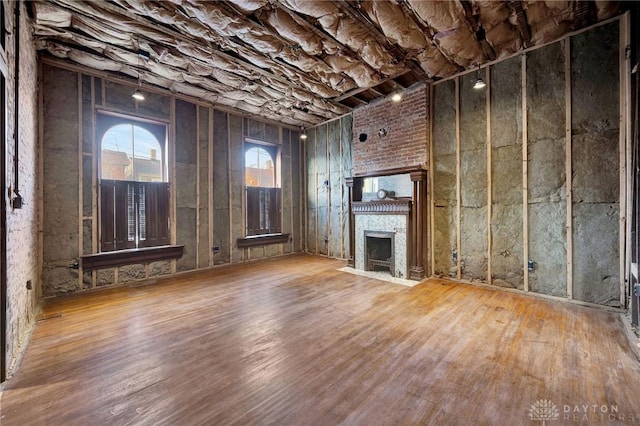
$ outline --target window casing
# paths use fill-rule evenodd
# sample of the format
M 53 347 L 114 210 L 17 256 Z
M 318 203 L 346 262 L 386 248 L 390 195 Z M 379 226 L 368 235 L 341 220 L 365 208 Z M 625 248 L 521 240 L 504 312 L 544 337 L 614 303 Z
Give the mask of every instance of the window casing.
M 102 252 L 166 245 L 170 244 L 169 220 L 170 200 L 166 154 L 166 125 L 135 120 L 131 118 L 98 113 L 98 133 L 100 144 L 100 237 Z
M 245 142 L 245 174 L 246 196 L 246 236 L 254 236 L 281 233 L 281 201 L 282 197 L 277 168 L 278 150 L 277 146 L 249 142 Z

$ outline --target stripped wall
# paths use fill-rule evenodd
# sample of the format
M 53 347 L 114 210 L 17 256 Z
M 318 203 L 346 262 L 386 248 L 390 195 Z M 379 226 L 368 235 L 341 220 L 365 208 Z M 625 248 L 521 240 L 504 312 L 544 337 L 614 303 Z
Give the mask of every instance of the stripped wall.
M 336 258 L 349 258 L 349 252 L 349 204 L 347 187 L 345 185 L 345 179 L 352 176 L 353 171 L 352 148 L 352 115 L 347 115 L 307 130 L 307 137 L 305 145 L 306 171 L 306 230 L 304 248 L 307 253 L 318 254 Z
M 4 47 L 0 48 L 5 53 L 0 61 L 6 66 L 4 85 L 4 117 L 5 129 L 3 144 L 6 157 L 5 167 L 7 188 L 1 188 L 7 204 L 6 219 L 6 264 L 1 264 L 0 268 L 6 268 L 6 321 L 3 325 L 6 331 L 5 352 L 5 371 L 9 377 L 15 370 L 16 362 L 25 347 L 40 310 L 40 290 L 41 286 L 39 268 L 41 245 L 38 233 L 38 217 L 39 213 L 38 188 L 41 183 L 38 168 L 37 135 L 37 65 L 35 53 L 32 49 L 33 40 L 24 2 L 17 3 L 4 1 L 4 17 L 7 30 Z M 15 7 L 20 7 L 20 21 L 18 93 L 15 89 L 16 65 L 15 34 Z M 22 207 L 18 209 L 12 208 L 8 195 L 13 193 L 14 189 L 18 189 L 23 200 Z M 18 95 L 17 110 L 13 107 Z M 16 151 L 14 136 L 18 138 Z M 16 165 L 18 173 L 16 181 Z
M 607 24 L 576 34 L 549 45 L 483 68 L 479 73 L 489 84 L 485 90 L 472 89 L 477 74 L 470 73 L 432 85 L 433 123 L 432 127 L 433 249 L 433 266 L 436 274 L 487 283 L 602 305 L 619 306 L 623 305 L 621 255 L 621 225 L 624 221 L 624 210 L 619 202 L 624 195 L 624 134 L 621 126 L 620 67 L 624 65 L 620 47 L 624 42 L 624 21 L 617 19 Z M 534 262 L 534 270 L 528 270 L 527 259 Z
M 299 131 L 220 110 L 209 104 L 152 92 L 145 93 L 146 101 L 136 104 L 131 97 L 132 86 L 104 78 L 98 75 L 46 61 L 42 66 L 42 151 L 44 184 L 43 193 L 43 295 L 54 296 L 104 286 L 120 285 L 133 281 L 302 251 L 301 214 L 302 151 L 299 146 Z M 180 259 L 122 266 L 87 272 L 70 267 L 84 254 L 99 252 L 97 194 L 99 141 L 95 140 L 95 114 L 98 109 L 161 121 L 168 125 L 169 175 L 172 209 L 170 214 L 172 243 L 184 245 L 184 254 Z M 280 149 L 281 180 L 283 187 L 283 230 L 291 235 L 290 242 L 239 249 L 235 240 L 245 237 L 244 141 L 246 137 L 278 145 Z

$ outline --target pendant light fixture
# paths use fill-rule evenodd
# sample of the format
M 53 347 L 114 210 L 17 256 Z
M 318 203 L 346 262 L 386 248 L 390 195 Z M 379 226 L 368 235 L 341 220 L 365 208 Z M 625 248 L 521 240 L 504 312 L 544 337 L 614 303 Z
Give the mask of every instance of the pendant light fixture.
M 480 65 L 478 65 L 476 76 L 477 77 L 475 82 L 473 86 L 473 89 L 477 89 L 476 90 L 485 88 L 487 86 L 486 85 L 485 81 L 481 78 L 480 71 Z
M 132 95 L 133 98 L 137 101 L 144 101 L 145 97 L 140 88 L 141 88 L 140 69 L 141 66 L 139 41 L 136 42 L 137 46 L 137 62 L 138 60 L 137 76 L 138 86 Z
M 306 131 L 304 127 L 301 127 L 301 131 L 300 138 L 302 140 L 306 140 L 307 138 L 307 136 Z

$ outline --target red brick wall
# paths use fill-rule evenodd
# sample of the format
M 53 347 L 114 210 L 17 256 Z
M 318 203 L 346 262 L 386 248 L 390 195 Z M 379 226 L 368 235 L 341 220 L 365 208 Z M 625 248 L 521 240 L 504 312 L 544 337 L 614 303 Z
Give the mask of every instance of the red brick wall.
M 353 158 L 354 174 L 360 174 L 394 168 L 428 164 L 428 140 L 429 136 L 428 115 L 428 86 L 424 84 L 404 92 L 402 100 L 397 104 L 388 99 L 356 109 L 353 113 Z M 387 136 L 380 137 L 377 132 L 382 128 L 388 129 Z M 366 142 L 360 142 L 359 136 L 362 132 L 368 135 Z

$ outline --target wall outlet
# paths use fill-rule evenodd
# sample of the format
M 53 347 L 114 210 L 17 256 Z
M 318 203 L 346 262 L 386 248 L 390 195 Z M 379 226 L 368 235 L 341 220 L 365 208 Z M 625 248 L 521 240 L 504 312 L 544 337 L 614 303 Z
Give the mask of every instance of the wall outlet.
M 212 252 L 215 254 L 219 253 L 220 249 L 218 245 L 212 247 Z
M 27 280 L 26 285 L 26 289 L 28 290 L 32 290 L 32 280 Z
M 535 271 L 536 263 L 534 260 L 528 260 L 527 265 L 527 269 L 532 272 Z

